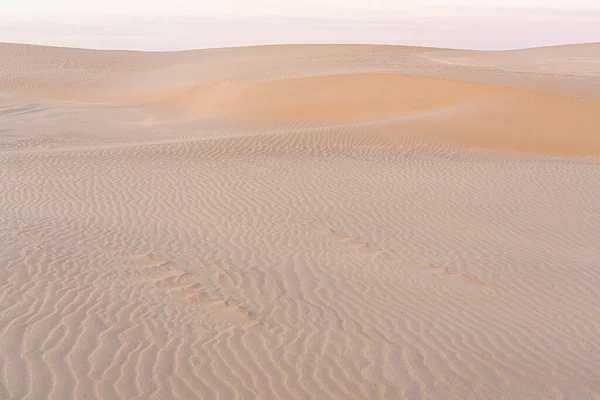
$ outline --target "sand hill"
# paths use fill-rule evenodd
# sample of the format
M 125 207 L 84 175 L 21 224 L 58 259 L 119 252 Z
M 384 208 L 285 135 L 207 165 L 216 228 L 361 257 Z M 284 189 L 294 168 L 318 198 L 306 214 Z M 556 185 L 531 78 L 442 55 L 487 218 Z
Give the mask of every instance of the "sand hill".
M 387 46 L 318 45 L 273 46 L 160 53 L 91 50 L 0 44 L 0 373 L 0 399 L 451 399 L 596 399 L 600 397 L 600 211 L 600 44 L 593 44 L 498 52 L 481 52 Z

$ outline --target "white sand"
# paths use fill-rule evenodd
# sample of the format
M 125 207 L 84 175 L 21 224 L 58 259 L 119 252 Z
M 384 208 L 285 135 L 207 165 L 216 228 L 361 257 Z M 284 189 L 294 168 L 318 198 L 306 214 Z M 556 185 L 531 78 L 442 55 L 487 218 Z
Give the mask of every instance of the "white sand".
M 546 399 L 600 399 L 600 135 L 600 44 L 493 53 L 382 46 L 281 46 L 166 53 L 109 52 L 0 44 L 0 399 Z

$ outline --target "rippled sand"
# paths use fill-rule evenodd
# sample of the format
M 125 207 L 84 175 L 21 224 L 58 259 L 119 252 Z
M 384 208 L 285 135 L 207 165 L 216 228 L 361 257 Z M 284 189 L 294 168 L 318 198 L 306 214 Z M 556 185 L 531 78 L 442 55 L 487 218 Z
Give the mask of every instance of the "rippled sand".
M 0 44 L 0 399 L 600 399 L 600 137 L 600 44 L 501 52 L 477 52 L 385 46 L 277 46 L 164 53 L 112 52 Z

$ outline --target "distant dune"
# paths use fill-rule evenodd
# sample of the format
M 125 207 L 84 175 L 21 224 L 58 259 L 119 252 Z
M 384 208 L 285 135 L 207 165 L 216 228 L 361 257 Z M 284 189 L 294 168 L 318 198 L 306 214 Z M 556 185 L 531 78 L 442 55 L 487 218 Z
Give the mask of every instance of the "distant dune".
M 370 121 L 389 121 L 395 124 L 410 125 L 411 134 L 471 146 L 553 154 L 600 156 L 600 137 L 597 133 L 600 104 L 600 45 L 565 46 L 504 52 L 476 52 L 381 46 L 276 46 L 167 53 L 112 52 L 13 45 L 4 44 L 1 49 L 5 56 L 0 86 L 6 91 L 50 98 L 179 109 L 204 119 L 227 124 L 250 121 L 256 124 L 307 123 L 315 126 Z
M 600 43 L 497 52 L 365 45 L 289 45 L 157 53 L 59 48 L 0 43 L 0 399 L 599 399 L 600 393 L 600 163 Z
M 253 82 L 216 81 L 161 94 L 141 96 L 151 104 L 185 110 L 207 119 L 228 123 L 249 121 L 266 124 L 283 123 L 309 123 L 313 125 L 342 124 L 369 121 L 390 121 L 401 125 L 411 133 L 471 146 L 568 155 L 600 155 L 600 136 L 598 132 L 598 116 L 600 101 L 552 95 L 485 85 L 412 76 L 363 74 L 359 75 L 335 75 Z M 139 104 L 147 104 L 141 98 Z

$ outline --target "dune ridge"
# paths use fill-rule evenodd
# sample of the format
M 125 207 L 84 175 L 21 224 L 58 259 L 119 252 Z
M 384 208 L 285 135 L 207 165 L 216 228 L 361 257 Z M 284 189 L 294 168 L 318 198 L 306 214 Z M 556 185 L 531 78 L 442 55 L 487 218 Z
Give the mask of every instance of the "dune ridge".
M 267 127 L 284 124 L 336 125 L 356 122 L 397 120 L 405 133 L 467 146 L 569 156 L 600 156 L 600 136 L 596 134 L 600 107 L 600 74 L 593 75 L 597 45 L 566 46 L 503 52 L 473 52 L 420 48 L 401 48 L 401 53 L 394 46 L 343 46 L 342 56 L 333 55 L 322 67 L 310 65 L 301 51 L 308 47 L 315 54 L 321 49 L 336 49 L 336 46 L 277 46 L 167 53 L 111 52 L 24 46 L 34 54 L 28 57 L 41 62 L 30 62 L 15 45 L 6 45 L 5 77 L 0 76 L 0 87 L 11 93 L 62 100 L 181 110 L 203 120 L 224 125 L 249 122 Z M 245 56 L 250 60 L 248 69 L 258 71 L 256 64 L 265 66 L 261 76 L 241 77 L 226 64 Z M 501 86 L 490 72 L 486 80 L 479 78 L 476 82 L 459 80 L 456 70 L 476 76 L 486 72 L 495 61 L 497 71 L 506 68 Z M 270 72 L 268 62 L 278 57 L 287 64 L 293 64 L 302 74 L 277 76 Z M 522 75 L 528 70 L 539 71 L 537 75 L 555 74 L 557 78 L 533 89 Z M 366 72 L 371 62 L 364 56 L 383 52 L 387 57 L 374 71 Z M 587 96 L 578 92 L 574 73 L 587 80 Z M 23 73 L 10 72 L 19 59 L 32 71 Z M 215 61 L 203 55 L 213 53 L 223 58 L 222 65 L 211 65 Z M 60 55 L 75 59 L 72 66 L 55 59 Z M 570 60 L 580 70 L 563 75 Z M 517 68 L 515 59 L 524 59 L 530 63 Z M 258 57 L 262 52 L 266 55 L 264 65 Z M 406 63 L 391 70 L 389 66 L 401 62 Z M 117 61 L 111 66 L 109 54 Z M 550 59 L 544 65 L 544 54 Z M 352 63 L 345 57 L 358 59 Z M 42 76 L 37 70 L 48 71 Z M 424 118 L 414 118 L 421 113 Z
M 600 101 L 553 95 L 486 85 L 413 76 L 393 75 L 339 75 L 245 83 L 226 81 L 206 83 L 164 94 L 143 96 L 152 105 L 181 109 L 207 119 L 232 123 L 252 122 L 270 125 L 277 123 L 347 124 L 357 122 L 395 119 L 413 134 L 472 146 L 551 154 L 596 156 L 600 155 L 600 136 L 598 132 L 598 114 L 600 110 Z
M 540 399 L 596 399 L 600 397 L 600 269 L 600 221 L 598 144 L 600 72 L 592 67 L 598 45 L 591 45 L 492 53 L 384 46 L 275 46 L 168 53 L 109 52 L 0 43 L 0 399 Z

